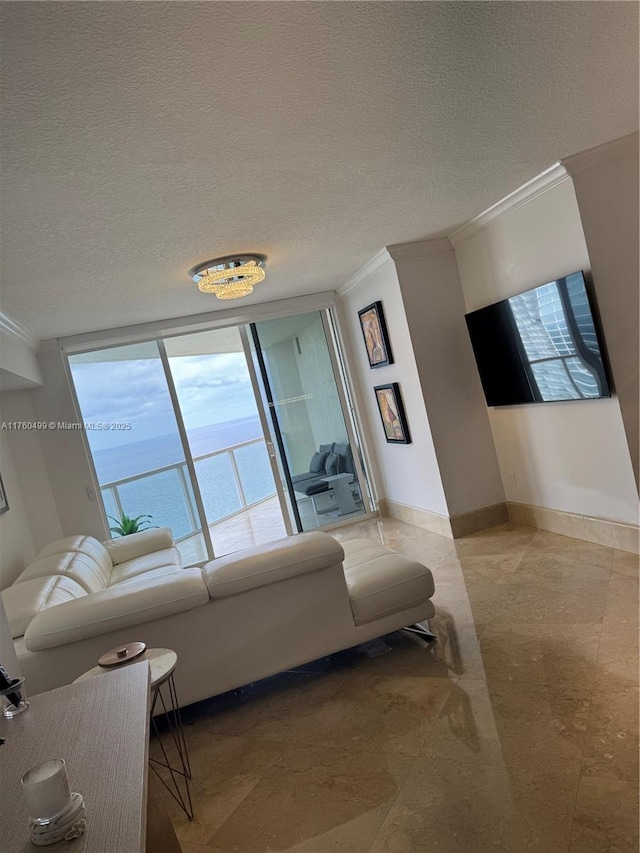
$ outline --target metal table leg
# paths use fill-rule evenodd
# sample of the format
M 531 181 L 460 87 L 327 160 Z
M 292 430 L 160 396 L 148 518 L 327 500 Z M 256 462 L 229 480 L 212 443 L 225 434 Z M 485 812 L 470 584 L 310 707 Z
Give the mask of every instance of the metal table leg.
M 161 750 L 163 758 L 157 759 L 150 756 L 150 767 L 158 778 L 184 811 L 190 821 L 194 818 L 190 790 L 191 769 L 173 675 L 172 673 L 153 689 L 151 707 L 151 725 Z M 168 731 L 161 734 L 154 715 L 158 702 L 167 721 Z M 177 766 L 171 762 L 167 753 L 167 748 L 171 748 L 172 743 L 177 755 Z M 163 777 L 156 767 L 162 767 L 169 771 L 170 783 Z M 166 687 L 168 695 L 166 701 L 162 689 Z M 167 738 L 167 746 L 162 739 Z

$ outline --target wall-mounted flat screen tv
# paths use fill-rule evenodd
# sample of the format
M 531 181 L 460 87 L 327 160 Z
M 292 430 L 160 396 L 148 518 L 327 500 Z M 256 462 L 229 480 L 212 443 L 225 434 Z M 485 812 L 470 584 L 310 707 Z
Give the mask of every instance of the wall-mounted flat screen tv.
M 599 398 L 611 396 L 602 355 L 604 349 L 602 339 L 595 324 L 583 272 L 579 271 L 465 315 L 486 399 L 489 406 Z

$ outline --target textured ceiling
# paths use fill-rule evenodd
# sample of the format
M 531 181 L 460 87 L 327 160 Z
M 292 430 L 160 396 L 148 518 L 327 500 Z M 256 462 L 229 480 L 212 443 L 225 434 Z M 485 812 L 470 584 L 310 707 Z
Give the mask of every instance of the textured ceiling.
M 2 308 L 42 339 L 227 307 L 210 295 L 201 294 L 186 275 L 190 266 L 219 254 L 253 250 L 268 255 L 267 279 L 247 301 L 257 302 L 336 288 L 385 245 L 446 234 L 560 158 L 636 130 L 638 112 L 638 4 L 594 2 L 392 2 L 64 2 L 0 2 L 3 71 L 2 168 Z

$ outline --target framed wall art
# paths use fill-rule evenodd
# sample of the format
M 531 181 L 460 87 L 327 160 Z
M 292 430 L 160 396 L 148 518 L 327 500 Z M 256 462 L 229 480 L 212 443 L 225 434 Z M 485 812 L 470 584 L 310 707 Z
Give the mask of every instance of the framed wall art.
M 8 511 L 9 507 L 1 476 L 0 477 L 0 514 L 4 513 L 4 512 Z
M 400 392 L 399 383 L 395 382 L 374 387 L 377 402 L 387 442 L 407 444 L 411 442 L 408 426 Z
M 357 312 L 361 327 L 369 362 L 370 369 L 393 364 L 393 358 L 381 301 L 377 301 Z

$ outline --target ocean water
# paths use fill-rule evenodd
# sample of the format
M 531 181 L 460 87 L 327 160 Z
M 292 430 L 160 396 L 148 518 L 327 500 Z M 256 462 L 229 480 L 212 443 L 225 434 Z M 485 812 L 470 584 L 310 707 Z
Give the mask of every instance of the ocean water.
M 92 453 L 95 467 L 101 485 L 168 466 L 177 466 L 117 487 L 123 510 L 130 516 L 151 515 L 150 524 L 171 527 L 175 538 L 179 539 L 195 531 L 198 525 L 194 499 L 179 436 L 174 433 Z M 229 453 L 222 454 L 194 462 L 208 523 L 215 522 L 241 509 L 243 505 Z M 192 454 L 196 457 L 255 439 L 263 439 L 258 417 L 250 417 L 198 428 L 187 433 Z M 233 451 L 246 501 L 249 505 L 276 493 L 264 440 Z M 118 516 L 112 489 L 103 487 L 102 493 L 107 515 Z

